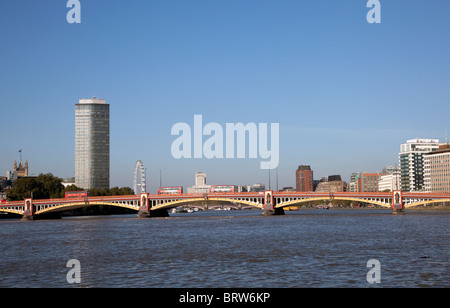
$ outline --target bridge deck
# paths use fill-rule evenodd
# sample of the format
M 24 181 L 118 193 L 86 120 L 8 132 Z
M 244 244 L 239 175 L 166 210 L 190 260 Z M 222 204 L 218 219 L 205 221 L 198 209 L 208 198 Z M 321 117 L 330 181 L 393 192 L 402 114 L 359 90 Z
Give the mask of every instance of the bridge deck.
M 192 202 L 210 202 L 214 201 L 223 202 L 233 202 L 242 204 L 248 206 L 254 206 L 262 208 L 264 205 L 264 192 L 242 192 L 236 193 L 174 194 L 148 194 L 148 201 L 151 206 L 150 210 L 166 209 Z M 393 192 L 283 192 L 273 191 L 274 208 L 279 208 L 316 200 L 346 200 L 371 203 L 386 207 L 391 207 Z M 64 198 L 37 200 L 32 200 L 33 205 L 36 209 L 36 213 L 44 212 L 48 212 L 52 210 L 65 210 L 71 208 L 101 204 L 120 206 L 139 210 L 139 207 L 141 195 L 125 195 L 123 196 L 103 196 L 72 198 Z M 410 207 L 435 202 L 450 202 L 450 194 L 434 193 L 406 192 L 402 192 L 402 199 L 404 207 Z M 24 201 L 0 203 L 0 211 L 14 213 L 24 213 Z

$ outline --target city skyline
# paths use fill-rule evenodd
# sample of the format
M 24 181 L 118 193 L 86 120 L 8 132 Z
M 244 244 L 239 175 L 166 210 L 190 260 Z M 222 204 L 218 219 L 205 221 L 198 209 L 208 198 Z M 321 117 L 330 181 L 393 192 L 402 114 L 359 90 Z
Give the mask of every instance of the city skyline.
M 242 185 L 268 182 L 268 171 L 259 169 L 259 159 L 210 160 L 206 159 L 175 160 L 170 154 L 170 145 L 174 139 L 169 130 L 177 122 L 192 123 L 194 114 L 202 114 L 205 122 L 280 123 L 279 187 L 295 186 L 295 169 L 300 165 L 311 165 L 316 179 L 339 173 L 347 182 L 354 171 L 380 172 L 385 166 L 399 164 L 400 145 L 411 139 L 422 138 L 444 140 L 449 103 L 449 58 L 450 44 L 446 38 L 450 22 L 445 14 L 448 2 L 409 1 L 407 5 L 383 2 L 381 24 L 367 24 L 365 3 L 335 3 L 331 1 L 287 1 L 281 4 L 272 1 L 246 2 L 191 1 L 163 3 L 143 1 L 133 5 L 125 2 L 83 2 L 81 24 L 68 24 L 65 19 L 67 11 L 64 1 L 59 5 L 44 2 L 4 1 L 0 5 L 0 37 L 8 48 L 0 50 L 2 62 L 0 101 L 4 124 L 0 132 L 1 143 L 0 172 L 10 171 L 22 148 L 23 159 L 30 163 L 30 174 L 51 173 L 59 177 L 74 177 L 74 104 L 82 97 L 101 97 L 111 105 L 111 186 L 132 186 L 134 166 L 138 159 L 146 166 L 149 190 L 154 191 L 159 184 L 159 169 L 165 186 L 192 186 L 196 170 L 208 173 L 208 183 Z M 271 170 L 271 187 L 275 182 L 275 170 Z

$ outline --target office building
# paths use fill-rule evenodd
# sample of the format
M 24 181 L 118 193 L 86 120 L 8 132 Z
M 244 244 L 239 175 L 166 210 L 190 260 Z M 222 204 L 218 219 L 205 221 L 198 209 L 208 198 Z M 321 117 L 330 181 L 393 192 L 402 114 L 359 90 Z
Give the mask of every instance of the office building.
M 251 189 L 252 192 L 263 192 L 267 189 L 266 188 L 265 184 L 257 183 L 256 185 L 255 183 Z
M 98 99 L 94 97 L 93 99 L 80 99 L 78 104 L 75 105 L 75 181 L 76 185 L 84 189 L 99 188 L 109 188 L 110 182 L 110 107 L 103 99 Z
M 450 193 L 450 144 L 447 143 L 440 145 L 438 149 L 423 156 L 424 162 L 424 183 L 425 191 L 429 192 L 446 193 Z
M 303 192 L 309 192 L 314 191 L 314 187 L 313 172 L 310 167 L 309 165 L 300 165 L 296 171 L 296 191 Z
M 401 188 L 401 177 L 400 168 L 396 166 L 386 166 L 383 170 L 379 177 L 378 184 L 378 191 L 381 192 L 391 192 L 395 190 L 400 190 Z
M 378 183 L 378 191 L 383 192 L 391 192 L 395 190 L 399 190 L 401 186 L 401 179 L 400 172 L 396 171 L 390 174 L 384 174 L 380 175 Z
M 210 191 L 211 185 L 207 185 L 206 182 L 206 173 L 202 172 L 196 172 L 195 177 L 195 185 L 191 187 L 188 187 L 187 190 L 188 193 L 209 193 Z
M 379 180 L 381 174 L 377 173 L 362 173 L 360 177 L 361 184 L 360 187 L 360 191 L 363 192 L 378 192 Z
M 340 175 L 333 175 L 331 176 L 325 177 L 321 179 L 317 186 L 315 191 L 318 192 L 344 192 L 345 190 L 346 185 L 344 181 L 343 182 Z
M 359 190 L 360 183 L 359 178 L 360 180 L 360 174 L 358 173 L 352 173 L 350 177 L 350 182 L 349 182 L 347 191 L 352 192 L 358 192 Z
M 401 183 L 401 190 L 406 192 L 421 191 L 425 191 L 424 180 L 424 168 L 423 155 L 439 148 L 439 139 L 412 139 L 401 145 L 399 156 L 400 163 Z
M 238 185 L 237 188 L 237 192 L 250 192 L 251 190 L 251 186 L 249 185 Z
M 362 172 L 358 173 L 352 173 L 350 179 L 348 186 L 348 192 L 376 192 L 380 191 L 379 186 L 379 182 L 382 176 L 386 174 L 382 173 L 373 173 Z M 388 184 L 383 183 L 383 187 Z M 390 186 L 389 189 L 393 189 Z M 383 188 L 386 189 L 388 188 Z
M 195 185 L 206 185 L 206 173 L 202 172 L 196 172 L 195 179 Z

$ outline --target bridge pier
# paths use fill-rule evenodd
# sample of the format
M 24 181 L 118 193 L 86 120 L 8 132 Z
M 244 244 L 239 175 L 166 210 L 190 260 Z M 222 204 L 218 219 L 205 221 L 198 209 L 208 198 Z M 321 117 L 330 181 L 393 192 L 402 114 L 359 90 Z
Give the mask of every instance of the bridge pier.
M 163 217 L 169 217 L 169 214 L 167 210 L 165 209 L 160 209 L 162 210 L 146 211 L 139 211 L 138 216 L 138 218 L 146 218 Z
M 61 217 L 61 213 L 54 213 L 42 214 L 36 215 L 36 208 L 34 204 L 33 203 L 33 199 L 29 198 L 24 200 L 24 210 L 23 215 L 21 220 L 25 221 L 29 221 L 47 219 L 60 219 Z
M 395 215 L 401 214 L 399 215 L 404 214 L 405 214 L 404 209 L 403 207 L 397 207 L 393 206 L 392 209 L 392 214 L 397 214 Z
M 398 215 L 402 215 L 405 214 L 404 210 L 402 209 L 392 209 L 392 214 Z
M 24 208 L 22 220 L 30 221 L 35 219 L 34 218 L 35 207 L 33 204 L 33 200 L 30 198 L 24 200 Z
M 35 215 L 25 215 L 20 219 L 23 221 L 45 220 L 61 219 L 62 218 L 61 213 L 57 212 L 58 213 L 51 213 Z
M 262 215 L 265 216 L 284 215 L 285 213 L 283 208 L 275 208 L 275 205 L 273 195 L 273 191 L 269 190 L 264 192 L 264 205 L 262 211 Z
M 265 216 L 286 215 L 283 208 L 276 208 L 272 209 L 268 208 L 264 208 L 262 211 L 262 215 Z
M 391 205 L 392 210 L 392 214 L 404 214 L 404 208 L 402 196 L 402 191 L 396 190 L 393 191 L 392 202 L 392 207 Z
M 138 218 L 142 218 L 163 217 L 169 217 L 169 215 L 166 209 L 156 210 L 151 211 L 151 206 L 149 200 L 149 193 L 142 193 L 140 199 L 140 205 L 138 214 Z

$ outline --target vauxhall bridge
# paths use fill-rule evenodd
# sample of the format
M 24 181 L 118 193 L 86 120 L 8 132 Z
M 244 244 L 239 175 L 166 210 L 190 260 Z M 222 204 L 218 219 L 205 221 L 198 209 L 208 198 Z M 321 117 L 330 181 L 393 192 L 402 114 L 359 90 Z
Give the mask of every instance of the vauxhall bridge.
M 403 213 L 405 209 L 411 208 L 415 206 L 444 202 L 450 202 L 450 194 L 407 192 L 396 191 L 392 192 L 336 192 L 332 193 L 312 192 L 283 192 L 267 190 L 263 192 L 218 193 L 196 194 L 183 193 L 179 194 L 159 194 L 141 193 L 136 195 L 116 196 L 88 197 L 37 200 L 30 198 L 20 201 L 8 202 L 0 204 L 0 212 L 21 215 L 24 220 L 31 220 L 41 217 L 46 217 L 50 214 L 96 205 L 103 205 L 120 207 L 135 210 L 139 217 L 167 217 L 169 209 L 185 205 L 196 206 L 201 206 L 205 208 L 211 208 L 220 203 L 233 203 L 237 209 L 254 208 L 260 209 L 263 215 L 283 215 L 286 207 L 299 206 L 303 203 L 319 200 L 323 201 L 340 200 L 354 201 L 362 203 L 368 203 L 391 209 L 393 213 Z

